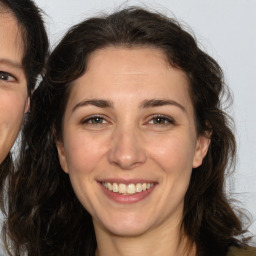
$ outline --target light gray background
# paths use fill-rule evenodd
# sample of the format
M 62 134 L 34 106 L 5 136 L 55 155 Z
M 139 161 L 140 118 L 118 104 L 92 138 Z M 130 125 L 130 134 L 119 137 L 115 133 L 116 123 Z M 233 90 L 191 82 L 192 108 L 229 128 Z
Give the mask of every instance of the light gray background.
M 53 47 L 59 41 L 66 30 L 72 25 L 86 18 L 106 12 L 110 12 L 123 6 L 138 5 L 146 6 L 150 8 L 158 10 L 169 16 L 174 16 L 186 26 L 193 30 L 201 46 L 205 50 L 218 61 L 224 71 L 227 83 L 233 92 L 234 102 L 230 112 L 235 119 L 236 125 L 236 133 L 238 145 L 238 158 L 235 175 L 229 178 L 228 186 L 228 190 L 232 192 L 231 196 L 241 201 L 239 205 L 251 212 L 251 217 L 254 222 L 250 227 L 250 231 L 256 235 L 256 166 L 255 162 L 256 156 L 256 102 L 256 15 L 256 0 L 154 0 L 135 1 L 111 0 L 35 0 L 39 7 L 43 9 L 47 15 L 44 16 L 52 45 Z M 252 244 L 256 245 L 256 239 L 254 239 Z

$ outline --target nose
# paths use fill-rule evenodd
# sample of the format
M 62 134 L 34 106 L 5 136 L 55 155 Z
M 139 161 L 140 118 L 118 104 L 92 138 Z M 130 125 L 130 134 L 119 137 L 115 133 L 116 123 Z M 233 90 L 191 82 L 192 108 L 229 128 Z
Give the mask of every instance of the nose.
M 129 128 L 131 129 L 117 129 L 113 134 L 111 145 L 110 150 L 109 148 L 108 158 L 111 164 L 115 165 L 124 170 L 130 170 L 146 162 L 146 153 L 143 147 L 142 141 L 138 133 L 135 129 Z

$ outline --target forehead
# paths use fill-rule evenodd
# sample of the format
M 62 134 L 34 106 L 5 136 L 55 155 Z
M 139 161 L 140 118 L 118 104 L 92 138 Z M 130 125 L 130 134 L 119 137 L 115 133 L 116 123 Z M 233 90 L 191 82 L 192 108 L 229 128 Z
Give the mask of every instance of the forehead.
M 131 47 L 119 46 L 109 46 L 104 48 L 96 50 L 90 54 L 87 65 L 87 69 L 103 68 L 105 70 L 107 67 L 107 71 L 113 70 L 114 67 L 120 71 L 118 72 L 130 72 L 129 68 L 134 69 L 134 67 L 140 72 L 146 68 L 147 70 L 157 65 L 161 66 L 162 70 L 167 68 L 168 70 L 171 66 L 169 62 L 168 62 L 166 54 L 160 49 L 148 46 L 135 46 Z M 106 64 L 111 62 L 111 65 Z M 147 61 L 150 60 L 150 62 Z
M 22 35 L 22 31 L 14 15 L 7 9 L 3 10 L 0 6 L 1 9 L 0 14 L 0 36 L 1 34 L 0 41 L 0 59 L 6 59 L 16 63 L 20 63 L 21 64 L 23 58 L 24 50 L 24 44 Z
M 188 91 L 189 83 L 186 73 L 181 70 L 171 66 L 162 50 L 148 47 L 136 47 L 132 48 L 116 47 L 111 47 L 113 46 L 98 50 L 91 54 L 88 60 L 86 71 L 82 76 L 73 82 L 70 96 L 70 100 L 79 101 L 85 98 L 108 98 L 114 100 L 125 102 L 137 100 L 141 100 L 154 98 L 163 99 L 167 97 L 178 98 L 182 101 L 190 102 L 189 92 Z
M 150 47 L 135 47 L 129 48 L 121 46 L 109 46 L 95 51 L 89 56 L 85 73 L 81 77 L 74 81 L 74 84 L 79 84 L 91 79 L 90 84 L 95 83 L 95 87 L 100 85 L 105 86 L 108 84 L 119 83 L 129 86 L 129 82 L 137 82 L 139 84 L 147 83 L 149 87 L 152 83 L 157 81 L 157 86 L 160 90 L 162 84 L 168 85 L 168 80 L 179 80 L 180 83 L 186 84 L 187 90 L 189 86 L 189 80 L 186 73 L 180 69 L 173 67 L 168 60 L 167 56 L 161 49 Z

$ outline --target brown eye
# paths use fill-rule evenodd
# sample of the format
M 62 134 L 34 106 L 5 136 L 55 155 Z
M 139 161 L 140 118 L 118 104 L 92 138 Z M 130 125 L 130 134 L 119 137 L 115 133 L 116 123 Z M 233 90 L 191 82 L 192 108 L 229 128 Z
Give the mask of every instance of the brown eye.
M 0 80 L 7 81 L 7 82 L 11 82 L 16 81 L 15 77 L 10 74 L 6 72 L 0 71 Z
M 149 124 L 158 125 L 165 125 L 174 124 L 174 120 L 171 118 L 165 116 L 157 115 L 158 116 L 154 116 L 149 122 Z
M 96 118 L 91 118 L 89 121 L 88 119 L 88 123 L 95 124 L 100 124 L 104 123 L 104 119 L 100 117 L 94 117 Z

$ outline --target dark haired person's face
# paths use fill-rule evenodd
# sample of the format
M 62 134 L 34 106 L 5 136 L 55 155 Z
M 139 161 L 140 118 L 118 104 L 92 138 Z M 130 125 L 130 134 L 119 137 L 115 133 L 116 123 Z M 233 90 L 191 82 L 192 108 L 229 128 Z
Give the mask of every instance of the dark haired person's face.
M 0 163 L 2 162 L 10 150 L 13 144 L 16 139 L 21 126 L 24 113 L 28 106 L 27 86 L 24 69 L 22 68 L 23 46 L 23 41 L 16 20 L 10 12 L 0 12 L 0 85 Z
M 158 230 L 160 234 L 171 227 L 177 230 L 182 217 L 184 197 L 188 187 L 192 169 L 200 166 L 208 148 L 209 140 L 196 134 L 192 103 L 188 91 L 188 84 L 185 73 L 180 70 L 172 68 L 167 62 L 163 53 L 159 50 L 148 48 L 136 48 L 132 49 L 108 47 L 93 53 L 89 60 L 86 73 L 74 82 L 67 105 L 63 125 L 63 142 L 57 142 L 60 161 L 63 170 L 69 174 L 73 188 L 79 200 L 92 216 L 97 235 L 105 231 L 124 236 L 135 236 L 149 232 Z

